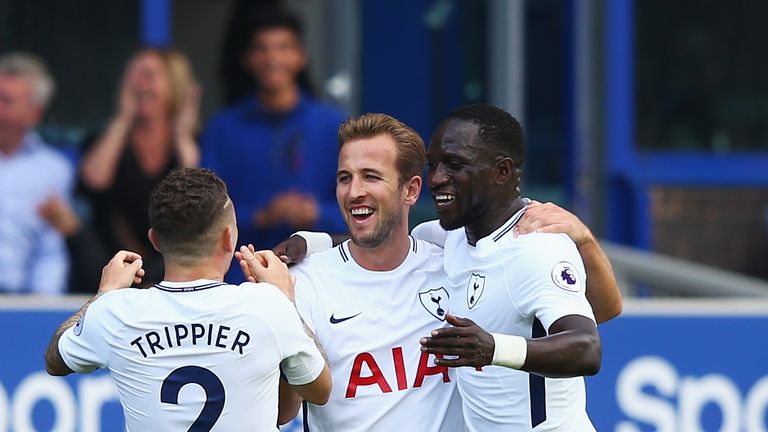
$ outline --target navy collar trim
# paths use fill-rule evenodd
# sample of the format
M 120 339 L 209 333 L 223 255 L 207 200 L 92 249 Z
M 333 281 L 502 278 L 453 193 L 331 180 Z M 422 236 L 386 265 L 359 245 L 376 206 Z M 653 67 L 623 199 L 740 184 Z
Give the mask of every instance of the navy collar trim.
M 341 258 L 344 263 L 348 262 L 349 258 L 349 257 L 346 251 L 345 252 L 344 244 L 347 242 L 344 242 L 338 245 L 338 247 L 339 253 L 340 251 Z
M 161 290 L 169 292 L 189 292 L 205 290 L 221 286 L 228 285 L 223 282 L 213 282 L 199 285 L 185 286 L 177 286 L 173 287 L 165 285 L 161 283 L 155 284 L 154 287 Z
M 493 241 L 496 242 L 513 229 L 514 227 L 519 221 L 525 212 L 525 207 L 519 211 L 507 224 L 504 228 L 493 237 Z

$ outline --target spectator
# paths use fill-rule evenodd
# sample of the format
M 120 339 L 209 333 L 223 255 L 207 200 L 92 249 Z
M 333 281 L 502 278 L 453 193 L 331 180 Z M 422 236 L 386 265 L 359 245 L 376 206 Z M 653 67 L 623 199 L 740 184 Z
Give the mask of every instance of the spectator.
M 142 255 L 146 272 L 145 280 L 152 283 L 163 276 L 163 264 L 160 256 L 153 248 L 147 237 L 149 222 L 147 212 L 150 192 L 175 167 L 193 167 L 199 164 L 199 151 L 195 137 L 198 119 L 200 91 L 194 80 L 190 65 L 183 54 L 173 49 L 145 48 L 136 53 L 127 64 L 119 91 L 117 111 L 106 130 L 87 144 L 81 167 L 81 181 L 83 188 L 93 207 L 94 228 L 108 252 L 123 249 L 135 251 Z
M 85 294 L 91 294 L 94 286 L 98 286 L 101 278 L 103 263 L 109 259 L 107 251 L 105 251 L 102 243 L 94 231 L 88 224 L 83 222 L 71 204 L 58 197 L 54 196 L 48 198 L 39 208 L 40 215 L 56 230 L 64 237 L 69 255 L 70 261 L 68 287 L 68 293 Z
M 68 258 L 63 238 L 39 215 L 39 209 L 48 198 L 56 197 L 66 200 L 70 198 L 73 180 L 73 168 L 64 156 L 47 146 L 33 130 L 43 117 L 46 107 L 54 92 L 55 84 L 43 62 L 39 59 L 27 54 L 13 53 L 0 57 L 0 275 L 0 293 L 34 293 L 57 294 L 65 290 L 68 268 Z
M 251 40 L 241 59 L 256 84 L 255 94 L 219 113 L 209 124 L 202 141 L 202 165 L 213 170 L 226 181 L 233 200 L 238 206 L 238 224 L 242 240 L 262 248 L 270 247 L 298 229 L 310 228 L 341 233 L 346 230 L 335 201 L 336 131 L 344 116 L 339 111 L 314 99 L 300 87 L 298 78 L 306 64 L 306 54 L 301 43 L 301 26 L 296 18 L 282 11 L 274 10 L 270 12 L 261 11 L 251 22 L 249 33 Z M 238 281 L 243 277 L 237 272 L 230 272 L 227 280 Z

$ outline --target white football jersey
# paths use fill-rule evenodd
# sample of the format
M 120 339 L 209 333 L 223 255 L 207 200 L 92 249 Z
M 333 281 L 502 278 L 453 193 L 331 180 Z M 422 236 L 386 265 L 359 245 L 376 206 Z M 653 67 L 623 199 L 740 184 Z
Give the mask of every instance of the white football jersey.
M 128 431 L 164 431 L 203 430 L 222 431 L 245 430 L 263 431 L 276 430 L 280 365 L 290 383 L 300 385 L 315 381 L 326 364 L 314 342 L 305 332 L 295 309 L 288 298 L 273 285 L 246 283 L 237 286 L 208 280 L 181 283 L 163 282 L 149 289 L 122 289 L 107 293 L 91 304 L 82 319 L 61 336 L 58 348 L 67 366 L 78 372 L 89 372 L 99 368 L 108 368 L 118 389 Z
M 296 304 L 301 316 L 314 331 L 328 357 L 334 385 L 330 399 L 324 407 L 306 403 L 305 416 L 305 430 L 313 431 L 456 431 L 463 430 L 460 401 L 455 390 L 455 371 L 434 364 L 434 357 L 421 352 L 419 341 L 433 330 L 444 326 L 445 316 L 448 312 L 449 294 L 446 288 L 441 249 L 431 244 L 411 239 L 411 246 L 405 261 L 392 271 L 369 271 L 357 265 L 349 250 L 349 241 L 329 250 L 312 255 L 291 270 L 296 277 Z
M 463 229 L 450 231 L 445 242 L 445 264 L 451 296 L 451 309 L 453 314 L 471 319 L 488 332 L 522 336 L 528 338 L 545 336 L 552 323 L 565 315 L 582 315 L 594 321 L 593 312 L 585 296 L 585 272 L 582 260 L 574 243 L 565 234 L 531 234 L 515 238 L 510 231 L 523 213 L 522 209 L 494 232 L 471 246 Z M 586 412 L 586 398 L 583 378 L 552 379 L 500 366 L 487 366 L 479 370 L 467 367 L 458 368 L 458 384 L 463 402 L 465 420 L 470 430 L 481 432 L 502 430 L 569 431 L 594 431 Z

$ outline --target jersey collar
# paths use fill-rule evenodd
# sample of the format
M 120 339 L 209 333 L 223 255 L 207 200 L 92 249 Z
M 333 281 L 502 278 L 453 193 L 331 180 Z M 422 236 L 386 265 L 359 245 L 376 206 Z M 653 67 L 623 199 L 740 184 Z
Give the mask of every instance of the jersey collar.
M 163 281 L 154 285 L 155 288 L 165 291 L 172 292 L 186 292 L 199 291 L 225 285 L 226 283 L 219 281 L 200 279 L 199 280 L 180 282 Z
M 477 243 L 478 248 L 482 244 L 491 244 L 499 242 L 501 239 L 510 234 L 515 225 L 517 224 L 525 212 L 527 206 L 530 202 L 530 198 L 523 198 L 524 206 L 503 224 L 489 235 L 481 239 Z

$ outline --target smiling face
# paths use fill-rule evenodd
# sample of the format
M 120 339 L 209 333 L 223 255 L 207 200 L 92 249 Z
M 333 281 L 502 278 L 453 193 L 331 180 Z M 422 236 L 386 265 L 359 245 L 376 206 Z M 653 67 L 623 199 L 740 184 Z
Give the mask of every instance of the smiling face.
M 410 207 L 415 203 L 418 193 L 409 193 L 409 186 L 412 181 L 401 183 L 396 163 L 397 147 L 394 138 L 384 134 L 368 138 L 354 139 L 343 144 L 340 148 L 336 192 L 338 203 L 354 243 L 358 246 L 366 248 L 379 247 L 398 230 L 407 233 L 407 215 Z M 420 179 L 415 177 L 419 183 L 416 188 L 420 188 Z
M 453 119 L 446 122 L 432 136 L 427 154 L 428 175 L 427 180 L 442 227 L 448 231 L 473 224 L 491 207 L 492 201 L 489 197 L 494 189 L 494 159 L 487 149 L 479 143 L 479 126 L 471 122 Z
M 288 87 L 297 85 L 297 76 L 306 64 L 306 55 L 297 35 L 288 27 L 275 27 L 259 30 L 253 35 L 252 46 L 246 55 L 245 62 L 252 75 L 256 78 L 260 89 L 269 92 L 281 91 Z

